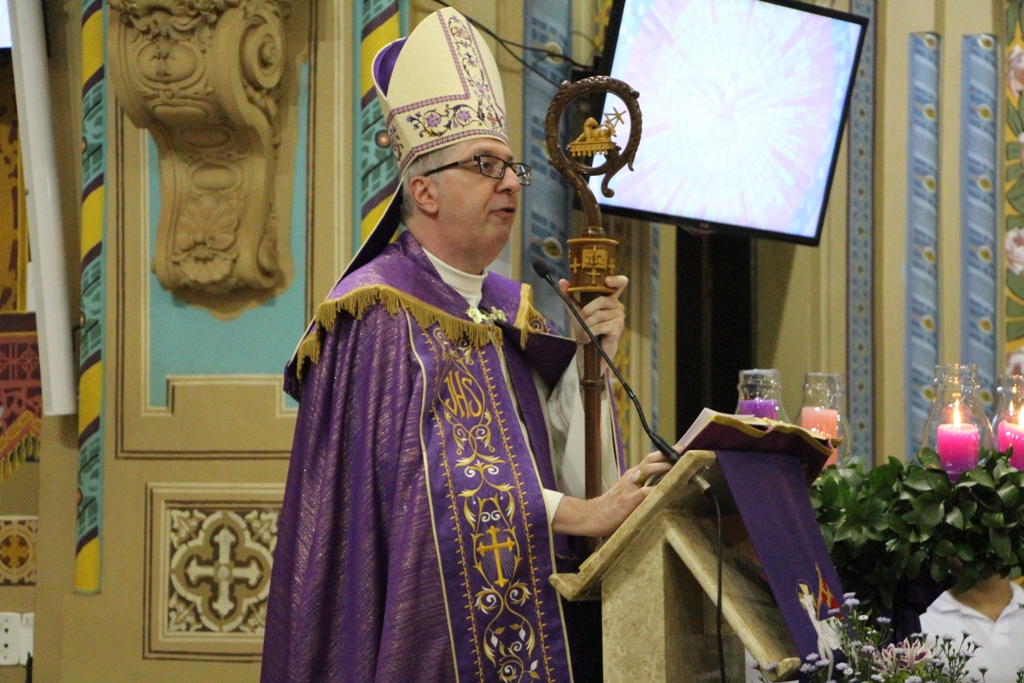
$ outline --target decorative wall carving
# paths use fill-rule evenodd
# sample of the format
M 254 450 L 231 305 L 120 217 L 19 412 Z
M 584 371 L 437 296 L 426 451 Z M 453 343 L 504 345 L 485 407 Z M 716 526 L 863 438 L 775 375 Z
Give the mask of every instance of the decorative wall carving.
M 239 290 L 269 290 L 278 286 L 285 274 L 280 261 L 291 257 L 278 243 L 278 221 L 273 190 L 279 145 L 278 106 L 285 67 L 284 22 L 292 0 L 111 0 L 109 32 L 111 80 L 119 102 L 136 127 L 149 129 L 159 150 L 162 201 L 152 267 L 162 287 L 171 291 L 195 290 L 218 294 Z
M 258 634 L 263 632 L 273 549 L 276 544 L 278 509 L 250 510 L 243 515 L 231 510 L 184 509 L 170 511 L 170 535 L 172 555 L 169 568 L 170 578 L 167 623 L 168 631 L 240 632 Z
M 273 555 L 276 544 L 283 486 L 277 485 L 235 484 L 150 484 L 149 489 L 149 523 L 148 584 L 146 605 L 148 630 L 146 654 L 150 658 L 250 660 L 258 658 L 262 647 Z
M 0 518 L 0 586 L 12 585 L 27 586 L 36 584 L 36 574 L 37 564 L 36 555 L 38 524 L 38 517 L 6 516 Z

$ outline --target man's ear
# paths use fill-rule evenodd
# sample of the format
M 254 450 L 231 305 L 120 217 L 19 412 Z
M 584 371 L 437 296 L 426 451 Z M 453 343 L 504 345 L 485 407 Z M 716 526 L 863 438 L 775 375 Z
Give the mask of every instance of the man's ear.
M 408 187 L 413 203 L 418 207 L 420 211 L 429 216 L 436 216 L 438 212 L 437 185 L 429 179 L 423 176 L 416 176 L 409 181 Z

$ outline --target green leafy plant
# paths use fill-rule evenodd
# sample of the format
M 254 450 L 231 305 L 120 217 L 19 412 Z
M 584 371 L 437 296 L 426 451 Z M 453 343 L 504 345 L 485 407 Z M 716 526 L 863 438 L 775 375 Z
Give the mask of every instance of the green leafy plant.
M 825 541 L 845 586 L 854 588 L 874 614 L 890 614 L 897 594 L 916 582 L 929 581 L 941 586 L 955 578 L 954 592 L 971 589 L 980 579 L 995 574 L 1017 578 L 1024 563 L 1024 497 L 1021 492 L 1024 474 L 1009 465 L 1009 453 L 983 452 L 981 464 L 954 482 L 948 478 L 935 451 L 923 449 L 917 462 L 904 463 L 894 458 L 868 471 L 859 463 L 844 468 L 827 468 L 811 488 L 811 497 Z

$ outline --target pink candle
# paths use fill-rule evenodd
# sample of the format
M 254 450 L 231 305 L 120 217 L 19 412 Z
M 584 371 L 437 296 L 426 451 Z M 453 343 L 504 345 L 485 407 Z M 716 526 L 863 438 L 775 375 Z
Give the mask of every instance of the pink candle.
M 838 436 L 838 428 L 839 414 L 838 410 L 820 407 L 805 407 L 801 410 L 800 419 L 800 424 L 803 428 L 817 433 L 825 437 L 834 438 Z
M 808 430 L 829 438 L 838 437 L 838 428 L 839 414 L 838 410 L 820 407 L 803 407 L 800 414 L 800 426 Z M 838 451 L 833 451 L 824 466 L 838 465 Z
M 975 468 L 978 464 L 979 440 L 979 432 L 977 427 L 971 424 L 960 424 L 958 420 L 953 424 L 942 424 L 938 426 L 937 443 L 937 450 L 943 467 L 952 479 L 956 480 L 966 471 Z M 955 417 L 960 417 L 958 411 Z
M 999 423 L 998 430 L 997 451 L 1004 452 L 1011 447 L 1014 449 L 1010 459 L 1010 464 L 1014 467 L 1020 470 L 1024 469 L 1024 428 L 1018 423 L 1011 420 L 1013 416 L 1009 416 L 1009 418 Z

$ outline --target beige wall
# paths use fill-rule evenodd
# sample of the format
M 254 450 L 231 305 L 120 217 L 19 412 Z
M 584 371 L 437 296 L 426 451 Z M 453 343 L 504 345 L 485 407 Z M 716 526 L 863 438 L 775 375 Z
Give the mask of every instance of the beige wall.
M 960 59 L 962 35 L 984 32 L 1000 33 L 1003 2 L 997 0 L 901 0 L 880 2 L 877 63 L 875 224 L 876 256 L 876 456 L 902 455 L 904 434 L 904 285 L 906 196 L 907 86 L 909 34 L 921 31 L 936 31 L 943 40 L 940 101 L 941 186 L 940 190 L 939 227 L 941 320 L 940 361 L 946 363 L 959 361 L 959 285 L 960 259 L 959 198 Z
M 960 67 L 961 37 L 967 34 L 1000 32 L 1003 3 L 999 0 L 879 0 L 877 14 L 875 152 L 875 458 L 903 455 L 904 282 L 906 193 L 907 89 L 909 34 L 921 31 L 935 31 L 942 35 L 940 239 L 941 304 L 942 328 L 940 358 L 945 364 L 959 360 L 959 191 Z M 846 146 L 845 142 L 819 250 L 763 241 L 757 245 L 758 316 L 757 357 L 758 365 L 781 368 L 785 403 L 791 414 L 800 406 L 803 373 L 811 371 L 845 371 L 846 278 Z
M 815 248 L 765 240 L 756 240 L 754 252 L 757 284 L 755 353 L 757 366 L 779 368 L 782 377 L 784 405 L 791 419 L 795 419 L 802 402 L 802 386 L 806 372 L 846 372 L 846 278 L 848 133 L 843 139 L 819 247 Z M 849 8 L 848 0 L 815 3 L 845 10 Z

